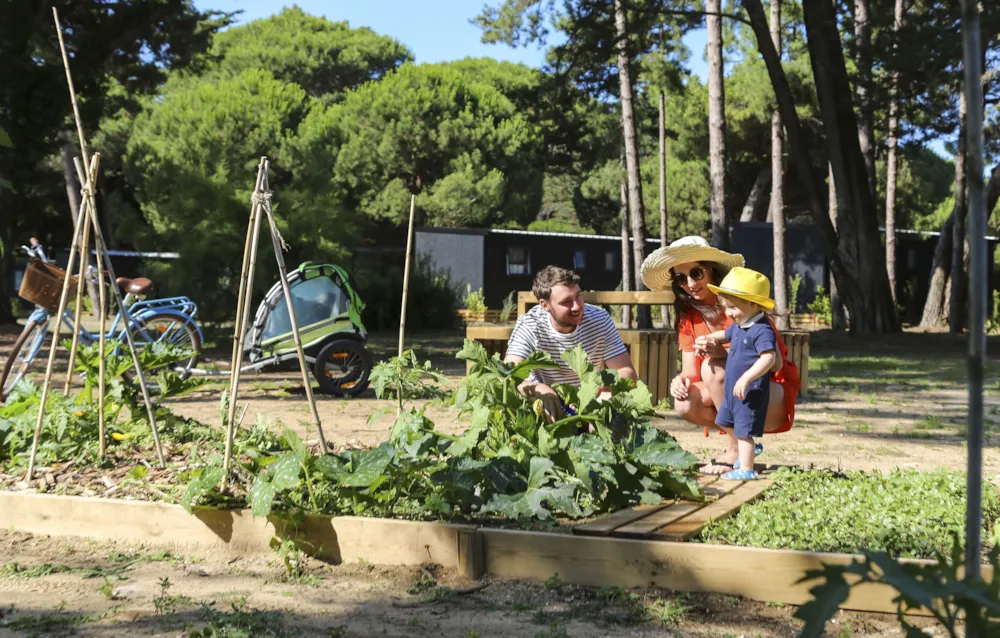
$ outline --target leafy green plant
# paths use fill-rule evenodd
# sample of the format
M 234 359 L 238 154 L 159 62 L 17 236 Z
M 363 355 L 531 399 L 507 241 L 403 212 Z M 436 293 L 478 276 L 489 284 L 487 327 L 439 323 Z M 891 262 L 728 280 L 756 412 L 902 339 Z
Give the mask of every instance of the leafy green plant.
M 500 310 L 499 319 L 501 323 L 505 323 L 509 322 L 514 313 L 517 309 L 517 304 L 515 298 L 515 291 L 511 291 L 504 301 L 502 309 Z
M 886 552 L 893 556 L 930 558 L 949 549 L 952 534 L 961 534 L 964 528 L 966 499 L 965 474 L 943 470 L 924 472 L 894 470 L 886 474 L 851 471 L 841 475 L 818 471 L 781 470 L 771 476 L 776 482 L 758 501 L 743 506 L 735 516 L 706 527 L 698 539 L 707 542 L 780 549 L 852 553 L 861 548 Z M 993 488 L 984 490 L 983 503 L 984 520 L 990 523 L 1000 517 L 1000 497 Z M 983 529 L 984 542 L 989 530 Z
M 813 301 L 806 305 L 809 311 L 815 313 L 819 319 L 828 324 L 832 322 L 832 309 L 830 296 L 826 292 L 823 286 L 817 286 L 816 291 L 816 295 Z
M 965 580 L 963 550 L 959 535 L 955 533 L 950 553 L 936 552 L 936 563 L 928 564 L 903 563 L 884 552 L 865 552 L 863 558 L 846 565 L 826 565 L 821 569 L 808 571 L 800 582 L 822 579 L 822 583 L 810 589 L 813 600 L 800 607 L 794 616 L 806 622 L 800 635 L 804 638 L 823 636 L 826 623 L 846 600 L 852 587 L 872 583 L 889 586 L 899 594 L 893 599 L 897 606 L 897 617 L 907 637 L 916 637 L 936 635 L 914 626 L 907 619 L 906 613 L 923 608 L 933 616 L 946 635 L 955 638 L 966 635 L 995 636 L 1000 629 L 1000 580 L 992 579 L 990 583 Z M 995 574 L 1000 570 L 1000 550 L 994 548 L 989 555 L 989 562 Z M 958 628 L 960 618 L 964 627 Z
M 790 277 L 788 281 L 789 297 L 789 311 L 793 313 L 798 309 L 798 296 L 802 281 L 801 275 L 797 273 L 792 277 Z
M 485 302 L 484 294 L 481 287 L 473 292 L 471 284 L 467 284 L 467 290 L 464 299 L 465 308 L 472 312 L 485 312 L 488 308 Z
M 426 361 L 421 366 L 413 350 L 407 350 L 403 354 L 378 363 L 374 366 L 370 375 L 370 380 L 378 398 L 383 399 L 391 396 L 397 399 L 398 410 L 401 412 L 403 408 L 403 401 L 407 399 L 438 398 L 444 396 L 444 392 L 435 384 L 426 382 L 429 380 L 438 383 L 446 383 L 447 379 L 443 374 L 433 368 L 430 361 Z
M 651 619 L 661 625 L 670 625 L 677 624 L 684 616 L 689 608 L 683 605 L 676 600 L 670 599 L 662 599 L 656 601 L 647 608 L 647 613 Z

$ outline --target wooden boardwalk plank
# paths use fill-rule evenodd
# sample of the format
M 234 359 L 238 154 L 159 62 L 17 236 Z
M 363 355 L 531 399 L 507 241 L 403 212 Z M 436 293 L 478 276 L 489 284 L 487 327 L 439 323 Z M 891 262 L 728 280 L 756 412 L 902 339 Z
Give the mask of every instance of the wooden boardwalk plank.
M 609 514 L 588 523 L 577 525 L 572 528 L 572 533 L 577 535 L 594 536 L 610 536 L 615 529 L 641 519 L 667 507 L 669 504 L 660 504 L 656 505 L 641 505 Z
M 707 497 L 711 500 L 720 498 L 726 495 L 730 494 L 744 483 L 744 481 L 719 479 L 704 488 L 703 490 Z
M 745 504 L 753 501 L 772 485 L 772 480 L 756 480 L 746 482 L 731 493 L 681 519 L 675 521 L 655 531 L 649 538 L 656 540 L 685 541 L 696 535 L 711 521 L 718 521 L 732 515 Z
M 588 536 L 610 536 L 615 529 L 646 517 L 673 504 L 671 503 L 653 505 L 641 505 L 609 514 L 590 522 L 577 525 L 572 528 L 572 534 Z M 697 480 L 699 485 L 711 499 L 717 492 L 710 492 L 705 488 L 718 482 L 719 476 L 701 475 Z M 735 488 L 735 484 L 733 487 L 722 492 L 727 493 Z
M 658 529 L 668 524 L 687 516 L 693 512 L 706 506 L 706 503 L 690 501 L 679 501 L 648 516 L 613 530 L 612 536 L 623 538 L 645 538 Z

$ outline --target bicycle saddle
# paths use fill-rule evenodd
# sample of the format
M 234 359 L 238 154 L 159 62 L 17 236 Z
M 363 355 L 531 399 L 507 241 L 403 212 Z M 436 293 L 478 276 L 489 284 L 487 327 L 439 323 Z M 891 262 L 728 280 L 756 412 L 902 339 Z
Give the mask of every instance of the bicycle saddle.
M 132 294 L 139 295 L 143 294 L 149 290 L 153 284 L 148 278 L 142 277 L 132 279 L 124 277 L 118 277 L 116 281 L 119 287 Z

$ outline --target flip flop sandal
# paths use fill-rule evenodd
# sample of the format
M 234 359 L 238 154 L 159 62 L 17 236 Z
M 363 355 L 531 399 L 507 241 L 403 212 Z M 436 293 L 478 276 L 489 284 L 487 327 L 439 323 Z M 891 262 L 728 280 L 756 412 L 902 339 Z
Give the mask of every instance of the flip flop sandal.
M 757 472 L 753 470 L 735 469 L 731 471 L 721 475 L 720 479 L 729 480 L 740 480 L 744 481 L 751 480 L 757 480 L 759 477 Z
M 717 465 L 724 465 L 731 466 L 735 469 L 740 469 L 740 462 L 738 458 L 734 463 L 730 464 L 730 463 L 719 460 L 713 460 L 713 463 Z M 759 456 L 763 451 L 764 447 L 761 442 L 756 443 L 754 452 L 755 456 Z
M 716 467 L 720 466 L 725 467 L 733 467 L 733 465 L 729 463 L 723 462 L 714 462 L 699 469 L 699 473 L 703 475 L 712 476 L 720 476 L 720 472 L 709 472 L 705 471 L 705 467 Z

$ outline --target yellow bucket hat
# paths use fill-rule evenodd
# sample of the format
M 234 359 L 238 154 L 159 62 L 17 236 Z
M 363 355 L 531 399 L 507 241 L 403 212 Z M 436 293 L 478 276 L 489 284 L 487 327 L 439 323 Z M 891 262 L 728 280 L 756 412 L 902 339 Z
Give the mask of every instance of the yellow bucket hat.
M 767 277 L 756 271 L 742 267 L 733 267 L 718 286 L 709 283 L 708 287 L 713 293 L 734 296 L 758 305 L 768 312 L 774 308 L 775 303 L 770 297 L 770 283 Z

